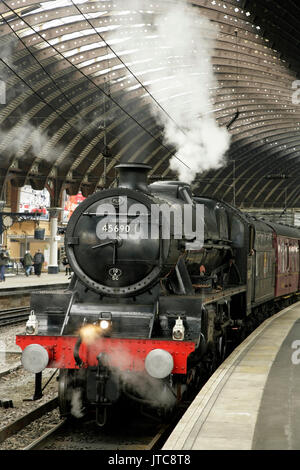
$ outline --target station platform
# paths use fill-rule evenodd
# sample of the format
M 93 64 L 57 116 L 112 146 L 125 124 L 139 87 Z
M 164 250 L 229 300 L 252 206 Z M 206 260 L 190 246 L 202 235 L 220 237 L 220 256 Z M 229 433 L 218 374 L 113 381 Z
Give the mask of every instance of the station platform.
M 36 287 L 50 285 L 59 285 L 63 284 L 68 285 L 70 281 L 70 276 L 66 276 L 64 272 L 60 272 L 62 273 L 54 274 L 42 273 L 39 277 L 33 274 L 27 277 L 23 273 L 15 276 L 7 276 L 5 281 L 0 283 L 0 296 L 2 291 L 11 291 L 20 289 L 25 288 Z
M 300 302 L 297 302 L 266 320 L 250 335 L 245 339 L 221 365 L 201 390 L 164 445 L 163 450 L 300 450 Z

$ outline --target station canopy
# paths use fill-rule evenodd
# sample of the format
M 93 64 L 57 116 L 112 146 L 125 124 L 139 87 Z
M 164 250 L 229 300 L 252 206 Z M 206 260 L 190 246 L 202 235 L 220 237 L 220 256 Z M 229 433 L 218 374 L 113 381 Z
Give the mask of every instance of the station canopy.
M 151 165 L 150 180 L 179 178 L 191 182 L 194 193 L 218 198 L 242 207 L 300 207 L 300 61 L 299 56 L 300 34 L 300 6 L 296 0 L 193 0 L 189 1 L 149 0 L 62 0 L 58 1 L 0 0 L 0 180 L 1 200 L 7 182 L 19 187 L 29 184 L 35 189 L 48 188 L 52 196 L 52 204 L 57 204 L 62 190 L 66 187 L 68 194 L 77 194 L 80 190 L 85 196 L 115 183 L 115 165 L 121 162 L 142 162 Z

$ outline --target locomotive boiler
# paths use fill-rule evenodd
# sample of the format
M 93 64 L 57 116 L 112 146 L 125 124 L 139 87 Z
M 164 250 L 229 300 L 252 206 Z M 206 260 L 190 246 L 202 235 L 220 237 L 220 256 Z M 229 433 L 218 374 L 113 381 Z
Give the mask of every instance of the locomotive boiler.
M 38 375 L 46 367 L 59 368 L 59 403 L 62 416 L 67 416 L 73 412 L 74 398 L 80 396 L 81 411 L 95 407 L 97 424 L 104 425 L 111 405 L 125 398 L 158 410 L 164 410 L 174 406 L 191 389 L 198 390 L 203 379 L 208 377 L 224 358 L 229 345 L 233 345 L 237 337 L 255 318 L 274 313 L 275 244 L 276 227 L 254 219 L 223 202 L 194 196 L 189 185 L 174 180 L 147 184 L 147 174 L 150 169 L 146 164 L 118 164 L 118 186 L 97 192 L 82 202 L 71 216 L 65 235 L 65 249 L 73 274 L 69 287 L 65 291 L 33 293 L 31 301 L 31 320 L 25 335 L 18 335 L 17 342 L 23 350 L 22 361 L 25 368 Z M 293 253 L 299 258 L 299 230 L 294 229 Z M 297 285 L 292 294 L 299 289 L 299 262 Z M 262 282 L 263 289 L 258 289 L 256 282 Z

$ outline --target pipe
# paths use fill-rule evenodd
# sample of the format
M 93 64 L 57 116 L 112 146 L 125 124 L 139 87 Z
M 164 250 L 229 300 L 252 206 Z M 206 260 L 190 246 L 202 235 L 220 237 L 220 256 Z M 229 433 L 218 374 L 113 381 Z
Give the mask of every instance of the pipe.
M 79 336 L 74 348 L 73 354 L 75 361 L 76 365 L 80 367 L 82 367 L 83 363 L 79 355 L 79 351 L 82 341 L 82 340 L 81 336 Z

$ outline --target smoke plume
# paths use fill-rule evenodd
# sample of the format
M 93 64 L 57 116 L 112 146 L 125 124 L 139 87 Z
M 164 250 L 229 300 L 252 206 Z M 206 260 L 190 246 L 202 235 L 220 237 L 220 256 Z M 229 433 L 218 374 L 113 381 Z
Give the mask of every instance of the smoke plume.
M 15 156 L 19 158 L 23 157 L 29 149 L 33 155 L 37 158 L 51 162 L 51 163 L 55 161 L 62 150 L 63 150 L 61 146 L 51 144 L 51 138 L 47 133 L 47 132 L 35 127 L 29 123 L 23 123 L 20 121 L 17 125 L 10 130 L 4 131 L 0 129 L 0 152 L 9 154 L 7 156 Z
M 165 381 L 153 378 L 144 371 L 144 361 L 139 359 L 120 344 L 114 344 L 112 348 L 107 351 L 106 359 L 102 359 L 113 375 L 121 384 L 123 389 L 127 394 L 137 397 L 141 400 L 153 406 L 168 408 L 173 407 L 176 401 L 176 397 L 170 387 Z M 79 330 L 84 343 L 91 348 L 93 346 L 100 351 L 105 351 L 106 348 L 105 339 L 102 344 L 101 336 L 97 335 L 97 329 L 92 325 L 88 325 Z M 75 394 L 72 398 L 72 406 L 74 401 L 74 416 L 77 409 L 81 414 L 82 405 L 79 394 Z
M 13 61 L 12 62 L 12 57 L 16 50 L 18 45 L 18 40 L 15 38 L 9 38 L 6 43 L 1 44 L 0 53 L 0 58 L 10 65 L 12 65 Z
M 81 394 L 81 389 L 79 388 L 72 390 L 71 403 L 71 414 L 77 418 L 80 418 L 84 416 L 83 410 L 83 406 Z
M 200 16 L 199 9 L 178 1 L 159 6 L 159 11 L 155 11 L 155 5 L 149 6 L 149 2 L 132 0 L 125 3 L 129 15 L 134 17 L 134 23 L 140 25 L 123 30 L 124 41 L 117 44 L 113 43 L 112 47 L 169 115 L 169 116 L 151 99 L 151 110 L 159 125 L 164 126 L 164 143 L 175 147 L 178 158 L 172 156 L 169 166 L 178 173 L 179 178 L 190 183 L 198 172 L 222 166 L 224 162 L 224 155 L 230 144 L 230 136 L 227 129 L 219 127 L 213 116 L 213 94 L 217 86 L 211 60 L 218 31 L 217 26 L 204 17 Z M 121 34 L 120 30 L 111 33 L 110 41 L 116 39 Z M 137 84 L 133 89 L 141 86 Z M 146 92 L 143 97 L 147 97 Z
M 129 373 L 125 371 L 119 371 L 119 376 L 126 394 L 126 392 L 133 396 L 139 397 L 143 400 L 145 404 L 148 404 L 154 407 L 171 408 L 175 405 L 176 401 L 175 395 L 168 384 L 162 380 L 151 377 L 145 372 L 143 373 Z

